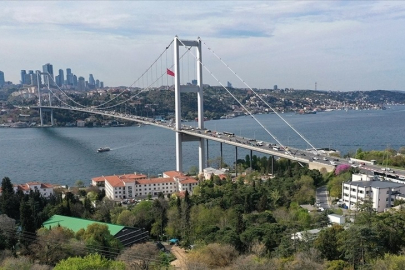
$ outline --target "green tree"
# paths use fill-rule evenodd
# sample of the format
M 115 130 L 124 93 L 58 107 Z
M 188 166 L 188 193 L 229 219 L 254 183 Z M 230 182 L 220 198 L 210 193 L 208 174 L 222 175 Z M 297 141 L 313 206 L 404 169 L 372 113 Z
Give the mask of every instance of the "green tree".
M 344 231 L 344 227 L 337 225 L 333 225 L 332 227 L 326 228 L 321 231 L 316 239 L 314 243 L 314 247 L 318 249 L 321 252 L 322 256 L 328 260 L 337 260 L 341 257 L 341 253 L 338 249 L 338 244 L 339 234 Z
M 96 223 L 94 223 L 87 226 L 86 230 L 83 232 L 78 231 L 76 234 L 76 238 L 85 241 L 87 247 L 90 252 L 95 253 L 100 253 L 105 256 L 110 257 L 118 253 L 118 251 L 122 249 L 122 246 L 120 242 L 110 234 L 109 230 L 107 225 Z
M 120 270 L 125 270 L 125 265 L 123 262 L 115 261 L 110 260 L 105 258 L 98 254 L 91 254 L 82 258 L 80 257 L 71 257 L 67 259 L 61 261 L 55 266 L 54 270 L 94 270 L 99 269 Z
M 4 177 L 2 180 L 1 187 L 2 192 L 0 198 L 0 210 L 2 214 L 5 214 L 11 218 L 15 219 L 19 219 L 19 200 L 15 194 L 14 191 L 13 186 L 10 179 L 8 177 Z
M 60 260 L 75 256 L 82 256 L 86 254 L 86 248 L 83 242 L 77 241 L 74 237 L 74 232 L 68 229 L 61 227 L 55 227 L 50 230 L 45 228 L 39 229 L 37 233 L 38 237 L 36 241 L 30 245 L 30 251 L 31 257 L 41 263 L 51 265 L 56 265 Z

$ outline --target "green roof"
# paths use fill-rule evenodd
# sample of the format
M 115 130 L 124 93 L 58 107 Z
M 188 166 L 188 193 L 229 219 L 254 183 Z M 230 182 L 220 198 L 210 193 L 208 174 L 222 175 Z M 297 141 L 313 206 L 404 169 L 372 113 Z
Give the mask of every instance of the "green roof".
M 78 231 L 82 228 L 86 230 L 88 225 L 96 223 L 98 224 L 107 225 L 111 235 L 115 235 L 122 230 L 125 226 L 118 225 L 101 222 L 90 220 L 73 217 L 71 217 L 60 215 L 54 215 L 49 219 L 42 224 L 45 228 L 61 226 L 72 230 L 76 233 Z

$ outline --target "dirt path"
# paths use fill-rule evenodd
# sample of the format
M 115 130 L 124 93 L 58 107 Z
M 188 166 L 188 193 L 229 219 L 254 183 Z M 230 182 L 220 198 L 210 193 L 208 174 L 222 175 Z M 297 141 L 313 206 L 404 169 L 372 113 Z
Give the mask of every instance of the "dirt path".
M 186 255 L 187 257 L 185 250 L 177 246 L 172 246 L 171 250 L 170 250 L 171 252 L 177 259 L 171 262 L 171 265 L 175 267 L 177 269 L 186 269 Z

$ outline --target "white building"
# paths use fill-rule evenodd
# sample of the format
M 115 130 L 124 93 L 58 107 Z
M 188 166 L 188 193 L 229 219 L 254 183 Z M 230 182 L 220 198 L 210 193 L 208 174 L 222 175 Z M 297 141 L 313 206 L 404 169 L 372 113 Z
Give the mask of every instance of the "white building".
M 220 169 L 216 169 L 211 167 L 206 167 L 208 168 L 203 169 L 204 179 L 208 180 L 209 179 L 210 179 L 212 175 L 214 175 L 218 176 L 222 179 L 227 177 L 227 172 L 228 174 L 229 170 L 224 168 Z
M 19 190 L 20 191 L 24 194 L 29 194 L 32 190 L 33 192 L 38 191 L 42 196 L 47 198 L 54 194 L 54 185 L 45 183 L 35 182 L 27 182 L 29 183 L 21 184 L 13 184 L 13 189 L 16 194 Z M 0 190 L 0 196 L 1 194 L 1 188 Z
M 386 181 L 381 181 L 375 180 L 370 181 L 368 177 L 361 176 L 357 175 L 353 175 L 352 179 L 360 179 L 360 181 L 356 181 L 346 182 L 342 184 L 342 195 L 344 203 L 351 209 L 356 209 L 356 205 L 367 199 L 371 199 L 373 209 L 379 212 L 383 212 L 384 209 L 393 207 L 395 199 L 398 194 L 405 194 L 405 184 L 397 183 Z
M 149 195 L 156 196 L 160 193 L 167 194 L 184 191 L 186 190 L 191 193 L 194 187 L 198 185 L 198 181 L 191 177 L 186 176 L 182 173 L 174 171 L 163 172 L 163 177 L 153 178 L 147 178 L 147 176 L 142 174 L 134 174 L 107 176 L 103 176 L 92 179 L 92 185 L 105 188 L 106 197 L 113 200 L 129 199 L 139 197 L 144 197 Z
M 329 222 L 334 224 L 343 225 L 345 222 L 345 217 L 341 215 L 333 214 L 329 214 L 328 216 Z

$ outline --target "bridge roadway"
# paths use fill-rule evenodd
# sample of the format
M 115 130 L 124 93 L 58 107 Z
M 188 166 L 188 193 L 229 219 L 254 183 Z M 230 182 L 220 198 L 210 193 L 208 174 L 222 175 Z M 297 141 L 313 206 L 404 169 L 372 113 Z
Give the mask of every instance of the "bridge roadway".
M 315 162 L 314 157 L 318 163 L 325 163 L 325 165 L 330 165 L 327 159 L 326 155 L 298 149 L 288 148 L 288 151 L 279 146 L 279 150 L 274 150 L 275 144 L 267 143 L 263 142 L 260 146 L 257 141 L 252 139 L 241 137 L 235 135 L 231 136 L 227 135 L 222 132 L 211 131 L 206 129 L 202 130 L 192 126 L 182 125 L 182 129 L 178 131 L 185 135 L 202 138 L 223 143 L 266 154 L 289 159 L 303 163 Z M 98 110 L 95 108 L 65 107 L 59 106 L 41 106 L 44 109 L 58 109 L 76 111 L 112 117 L 119 119 L 136 122 L 144 124 L 151 125 L 176 131 L 174 123 L 165 121 L 159 121 L 151 118 L 121 113 L 113 111 Z M 32 106 L 31 108 L 37 109 L 39 106 Z
M 285 149 L 272 143 L 260 142 L 253 139 L 232 135 L 228 135 L 224 133 L 226 131 L 212 131 L 207 129 L 201 130 L 193 126 L 182 125 L 181 133 L 187 138 L 197 137 L 230 145 L 266 154 L 288 159 L 302 163 L 309 164 L 309 169 L 319 169 L 324 168 L 328 171 L 333 171 L 336 165 L 345 164 L 349 164 L 350 166 L 357 167 L 365 173 L 370 172 L 380 174 L 385 174 L 386 177 L 398 179 L 400 177 L 405 179 L 405 170 L 392 171 L 388 172 L 385 168 L 377 165 L 371 166 L 372 165 L 363 166 L 359 163 L 355 164 L 350 163 L 349 160 L 331 157 L 322 151 L 310 150 L 305 150 L 289 147 Z M 59 106 L 40 106 L 44 109 L 56 109 L 69 110 L 106 116 L 144 124 L 151 125 L 176 131 L 174 123 L 165 121 L 157 121 L 151 118 L 121 113 L 113 111 L 98 110 L 94 108 L 65 107 Z M 32 106 L 31 108 L 36 109 L 41 108 L 38 106 Z M 279 150 L 274 150 L 278 147 Z

